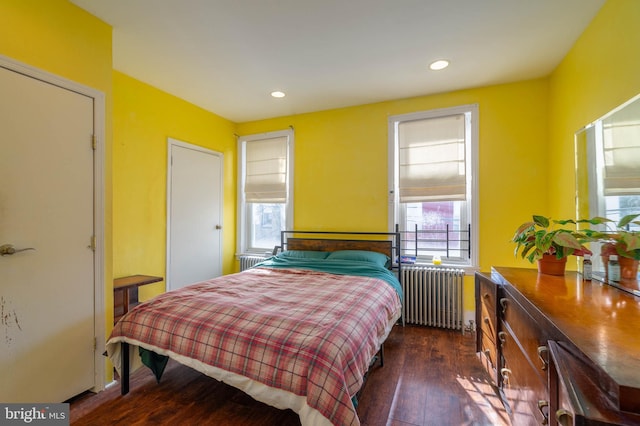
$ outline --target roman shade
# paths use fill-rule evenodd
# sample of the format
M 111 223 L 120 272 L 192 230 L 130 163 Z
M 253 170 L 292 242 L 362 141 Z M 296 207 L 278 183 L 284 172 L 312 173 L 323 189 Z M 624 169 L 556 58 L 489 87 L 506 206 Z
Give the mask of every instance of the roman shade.
M 604 148 L 604 196 L 640 195 L 640 124 L 627 122 L 607 123 L 605 119 L 603 130 Z
M 399 174 L 399 198 L 401 202 L 453 201 L 466 199 L 465 114 L 456 114 L 449 116 L 402 122 L 398 124 Z
M 284 136 L 275 138 L 247 141 L 245 147 L 246 165 L 244 190 L 246 203 L 285 203 L 287 198 L 287 148 L 288 138 Z

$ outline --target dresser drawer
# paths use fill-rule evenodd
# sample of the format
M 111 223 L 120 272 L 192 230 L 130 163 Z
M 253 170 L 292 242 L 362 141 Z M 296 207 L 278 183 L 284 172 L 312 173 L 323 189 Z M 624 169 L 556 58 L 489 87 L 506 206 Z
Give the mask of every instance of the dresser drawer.
M 495 384 L 499 384 L 498 367 L 498 351 L 495 342 L 488 336 L 484 333 L 479 333 L 478 339 L 480 342 L 480 346 L 478 351 L 479 357 L 485 369 L 490 375 Z
M 498 286 L 493 282 L 486 278 L 478 279 L 479 301 L 488 308 L 486 309 L 495 316 L 496 314 L 497 298 Z
M 499 286 L 493 282 L 487 277 L 480 273 L 476 273 L 476 283 L 475 287 L 476 305 L 476 319 L 478 332 L 483 332 L 495 342 L 496 341 L 498 320 L 497 302 Z M 480 351 L 481 343 L 480 335 L 478 333 L 478 351 Z
M 492 281 L 485 275 L 481 273 L 476 273 L 475 287 L 476 305 L 476 320 L 477 324 L 476 335 L 476 350 L 485 369 L 489 373 L 495 384 L 499 384 L 498 366 L 500 357 L 497 345 L 498 318 L 496 309 L 499 286 Z
M 497 366 L 497 346 L 495 342 L 492 337 L 482 332 L 481 339 L 481 352 L 490 359 L 489 360 L 494 367 Z
M 502 315 L 502 319 L 509 327 L 514 336 L 517 336 L 518 343 L 522 347 L 524 354 L 535 369 L 541 380 L 547 381 L 548 359 L 548 353 L 547 342 L 550 338 L 539 325 L 525 310 L 517 301 L 510 296 L 508 292 L 505 292 L 499 303 Z
M 491 311 L 490 307 L 483 303 L 481 303 L 480 306 L 479 327 L 483 332 L 491 337 L 495 344 L 497 334 L 497 318 L 495 314 L 495 309 Z
M 512 414 L 512 424 L 517 425 L 542 425 L 547 423 L 549 408 L 548 404 L 549 399 L 546 380 L 543 380 L 524 354 L 505 323 L 499 338 L 502 350 L 503 366 L 500 370 L 503 391 Z
M 563 426 L 570 425 L 598 426 L 613 425 L 636 426 L 640 425 L 640 415 L 627 412 L 619 411 L 614 401 L 606 396 L 606 392 L 600 387 L 601 383 L 597 379 L 597 375 L 592 369 L 592 365 L 585 364 L 586 360 L 572 353 L 568 346 L 563 342 L 550 341 L 548 344 L 550 351 L 549 381 L 551 401 L 550 408 L 550 426 L 559 425 Z

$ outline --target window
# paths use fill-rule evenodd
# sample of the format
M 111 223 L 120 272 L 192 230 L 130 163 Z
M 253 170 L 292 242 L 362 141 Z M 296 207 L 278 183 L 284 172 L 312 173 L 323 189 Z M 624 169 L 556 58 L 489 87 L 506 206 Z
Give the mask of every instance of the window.
M 640 97 L 637 96 L 577 132 L 575 136 L 576 160 L 576 187 L 577 215 L 579 219 L 600 216 L 612 219 L 616 224 L 622 217 L 640 212 L 640 153 Z M 592 259 L 594 272 L 604 272 L 604 267 L 600 256 L 594 256 Z M 589 248 L 596 254 L 600 253 L 602 244 L 591 242 Z M 599 226 L 601 231 L 614 231 L 615 225 Z M 628 225 L 628 230 L 639 231 L 640 227 L 632 223 Z M 589 228 L 599 228 L 594 225 Z
M 640 102 L 635 102 L 624 108 L 614 112 L 586 127 L 576 134 L 576 149 L 578 218 L 601 216 L 617 221 L 628 214 L 636 214 L 640 208 L 640 168 L 636 165 L 640 164 L 640 121 L 636 118 L 640 113 Z
M 271 252 L 275 246 L 280 244 L 281 231 L 292 228 L 293 210 L 292 188 L 293 130 L 280 131 L 240 137 L 238 141 L 238 158 L 239 218 L 238 247 L 240 253 L 250 253 L 263 254 L 267 251 Z
M 403 241 L 403 256 L 416 256 L 416 263 L 430 263 L 436 255 L 446 264 L 465 266 L 477 266 L 477 176 L 477 120 L 478 110 L 476 105 L 459 107 L 394 116 L 389 118 L 389 158 L 390 228 L 399 225 Z
M 640 148 L 640 124 L 635 117 L 618 113 L 604 119 L 596 124 L 597 136 L 602 138 L 602 142 L 595 145 L 603 151 L 597 153 L 603 171 L 602 176 L 602 185 L 604 197 L 604 216 L 617 221 L 629 214 L 634 214 L 638 212 L 640 205 Z

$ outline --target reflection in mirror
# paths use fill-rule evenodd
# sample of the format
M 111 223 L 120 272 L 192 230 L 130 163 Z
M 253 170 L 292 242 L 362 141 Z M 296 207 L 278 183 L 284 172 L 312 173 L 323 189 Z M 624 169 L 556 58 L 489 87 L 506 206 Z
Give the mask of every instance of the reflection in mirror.
M 617 221 L 626 215 L 640 213 L 640 95 L 632 99 L 601 118 L 579 130 L 575 136 L 576 186 L 576 211 L 578 219 L 601 216 Z M 600 249 L 597 244 L 592 244 L 594 271 L 604 271 L 598 254 Z
M 594 147 L 593 143 L 588 143 L 587 139 L 594 137 L 594 127 L 592 126 L 579 130 L 575 135 L 576 167 L 576 208 L 577 218 L 582 218 L 593 217 L 588 206 L 595 205 L 596 200 L 591 200 L 589 194 L 589 173 L 593 170 L 589 166 L 588 158 L 590 157 L 587 152 L 588 147 Z

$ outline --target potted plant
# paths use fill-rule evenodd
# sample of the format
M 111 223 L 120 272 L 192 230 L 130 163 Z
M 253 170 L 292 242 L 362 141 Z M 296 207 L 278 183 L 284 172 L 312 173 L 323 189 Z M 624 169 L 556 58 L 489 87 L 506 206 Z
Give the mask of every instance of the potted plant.
M 581 256 L 585 254 L 591 254 L 590 250 L 584 246 L 585 242 L 594 241 L 588 234 L 576 229 L 576 221 L 570 219 L 564 220 L 552 220 L 548 217 L 533 215 L 533 220 L 522 224 L 517 229 L 512 239 L 516 245 L 514 255 L 519 255 L 533 263 L 537 260 L 539 272 L 552 275 L 563 275 L 565 270 L 567 257 L 571 255 Z M 566 228 L 566 224 L 572 224 L 572 228 Z
M 621 278 L 626 279 L 636 279 L 638 270 L 638 265 L 640 258 L 640 231 L 632 231 L 627 228 L 632 224 L 640 225 L 640 221 L 636 220 L 640 213 L 627 215 L 620 219 L 617 223 L 613 220 L 599 217 L 591 219 L 607 226 L 611 224 L 615 224 L 615 230 L 590 234 L 594 237 L 596 237 L 602 242 L 601 253 L 600 251 L 606 274 L 609 257 L 611 255 L 617 255 L 620 265 Z

